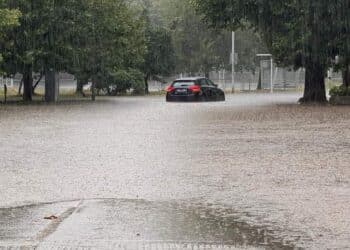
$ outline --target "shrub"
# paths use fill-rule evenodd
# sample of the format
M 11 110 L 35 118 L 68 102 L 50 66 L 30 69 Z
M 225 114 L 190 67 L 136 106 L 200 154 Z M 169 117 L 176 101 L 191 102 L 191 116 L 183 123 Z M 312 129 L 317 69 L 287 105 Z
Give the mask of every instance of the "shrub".
M 330 92 L 330 96 L 350 96 L 350 88 L 348 88 L 344 86 L 336 86 L 331 88 L 329 94 Z
M 132 87 L 132 77 L 128 71 L 124 70 L 117 70 L 113 75 L 114 81 L 114 91 L 112 92 L 116 92 L 113 94 L 124 93 Z
M 133 94 L 138 95 L 143 95 L 145 92 L 145 87 L 143 73 L 138 70 L 134 69 L 130 69 L 126 70 L 122 68 L 111 73 L 107 73 L 102 77 L 96 81 L 96 88 L 100 91 L 104 91 L 106 94 L 115 96 L 121 94 L 126 94 L 128 90 L 133 90 Z
M 131 87 L 133 90 L 133 94 L 136 95 L 144 95 L 145 93 L 145 86 L 144 77 L 143 73 L 138 70 L 134 69 L 130 69 L 129 72 L 132 82 L 131 83 Z

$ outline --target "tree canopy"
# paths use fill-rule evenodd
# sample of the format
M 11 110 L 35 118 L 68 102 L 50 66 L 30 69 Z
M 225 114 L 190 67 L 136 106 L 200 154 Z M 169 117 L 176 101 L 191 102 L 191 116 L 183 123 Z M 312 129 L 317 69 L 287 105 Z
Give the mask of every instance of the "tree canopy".
M 124 0 L 106 0 L 102 1 L 92 0 L 65 0 L 61 1 L 49 0 L 23 0 L 13 1 L 7 0 L 2 4 L 8 9 L 15 9 L 14 13 L 19 16 L 18 25 L 12 29 L 5 30 L 2 34 L 4 38 L 0 42 L 0 46 L 3 52 L 2 70 L 9 75 L 19 73 L 23 75 L 24 89 L 23 99 L 28 101 L 32 100 L 33 72 L 41 72 L 45 74 L 49 71 L 64 71 L 74 74 L 81 85 L 90 80 L 96 85 L 103 87 L 113 82 L 113 77 L 118 70 L 124 69 L 128 70 L 140 68 L 143 62 L 146 49 L 143 22 L 137 18 Z
M 21 15 L 20 11 L 17 9 L 11 9 L 7 7 L 5 5 L 3 0 L 0 0 L 0 43 L 5 44 L 3 45 L 7 47 L 12 46 L 11 41 L 7 41 L 4 37 L 4 33 L 13 28 L 19 25 L 19 18 Z M 2 54 L 0 54 L 0 63 L 1 63 L 3 59 Z
M 23 74 L 24 91 L 23 96 L 24 100 L 30 101 L 36 85 L 33 81 L 35 74 L 46 75 L 45 79 L 55 80 L 52 76 L 55 72 L 67 72 L 74 75 L 77 80 L 77 92 L 82 92 L 83 86 L 89 82 L 99 89 L 104 90 L 109 94 L 123 92 L 128 88 L 139 89 L 142 84 L 138 80 L 142 72 L 146 93 L 148 89 L 148 79 L 152 77 L 161 78 L 170 74 L 181 73 L 195 74 L 200 73 L 207 74 L 213 70 L 228 68 L 230 63 L 231 41 L 231 33 L 221 29 L 212 29 L 202 22 L 201 15 L 195 12 L 189 0 L 172 1 L 168 0 L 64 0 L 60 1 L 52 0 L 1 0 L 0 5 L 0 46 L 3 56 L 1 67 L 3 74 L 10 75 Z M 249 62 L 251 47 L 257 44 L 253 42 L 246 43 L 238 41 L 245 54 L 241 57 L 248 60 L 241 60 L 242 68 L 253 70 L 254 66 Z M 127 85 L 125 79 L 134 80 L 136 88 L 130 81 Z M 256 38 L 255 33 L 251 32 L 250 38 Z M 244 31 L 241 37 L 246 37 Z M 248 39 L 252 41 L 259 39 Z
M 211 26 L 220 28 L 235 29 L 242 27 L 252 26 L 260 33 L 262 38 L 279 65 L 291 65 L 296 68 L 305 67 L 306 71 L 305 88 L 304 95 L 301 102 L 322 102 L 326 101 L 325 85 L 325 78 L 326 72 L 332 61 L 336 53 L 341 53 L 348 54 L 346 47 L 347 39 L 341 36 L 349 37 L 349 32 L 340 31 L 344 28 L 348 30 L 349 25 L 348 16 L 343 10 L 350 4 L 345 0 L 338 0 L 330 2 L 326 1 L 308 0 L 300 0 L 296 1 L 292 0 L 281 1 L 275 0 L 264 0 L 260 1 L 250 0 L 193 0 L 193 2 L 199 12 L 204 13 L 204 18 Z

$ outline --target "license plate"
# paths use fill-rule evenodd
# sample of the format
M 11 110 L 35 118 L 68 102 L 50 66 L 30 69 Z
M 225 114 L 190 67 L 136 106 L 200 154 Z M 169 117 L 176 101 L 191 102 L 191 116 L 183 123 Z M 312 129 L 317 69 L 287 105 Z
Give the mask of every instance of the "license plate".
M 179 93 L 184 94 L 182 93 L 187 93 L 187 89 L 179 89 L 178 88 L 177 93 Z

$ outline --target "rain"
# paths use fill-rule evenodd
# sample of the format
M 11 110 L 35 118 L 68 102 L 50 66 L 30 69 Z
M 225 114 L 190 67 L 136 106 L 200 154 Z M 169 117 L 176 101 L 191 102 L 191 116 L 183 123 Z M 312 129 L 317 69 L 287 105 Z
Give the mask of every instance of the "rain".
M 323 1 L 319 0 L 126 0 L 0 0 L 0 249 L 184 249 L 244 249 L 249 250 L 272 249 L 348 249 L 350 245 L 350 52 L 350 4 L 348 0 Z

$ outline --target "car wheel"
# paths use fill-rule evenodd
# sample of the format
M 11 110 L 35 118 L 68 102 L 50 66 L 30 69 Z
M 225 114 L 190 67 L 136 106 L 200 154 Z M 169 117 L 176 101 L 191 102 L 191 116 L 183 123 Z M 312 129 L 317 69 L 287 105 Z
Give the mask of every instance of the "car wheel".
M 207 96 L 206 98 L 205 94 L 203 94 L 199 96 L 199 101 L 202 102 L 206 102 L 207 100 Z
M 220 101 L 225 101 L 225 94 L 223 93 L 220 97 Z

